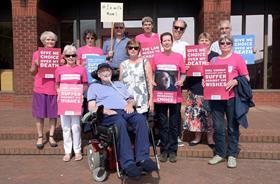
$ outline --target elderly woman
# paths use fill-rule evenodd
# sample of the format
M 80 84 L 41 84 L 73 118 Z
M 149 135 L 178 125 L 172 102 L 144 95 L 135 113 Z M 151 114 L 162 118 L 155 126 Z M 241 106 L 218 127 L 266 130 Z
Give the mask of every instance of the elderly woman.
M 212 148 L 214 147 L 213 134 L 213 126 L 212 121 L 210 116 L 209 118 L 210 110 L 205 108 L 206 101 L 205 103 L 203 96 L 202 77 L 186 77 L 186 87 L 188 90 L 188 95 L 186 104 L 187 104 L 185 112 L 186 120 L 184 124 L 184 128 L 191 132 L 195 132 L 195 138 L 188 144 L 191 146 L 195 146 L 201 142 L 202 132 L 207 132 L 207 137 L 208 145 Z M 204 32 L 199 35 L 198 40 L 198 45 L 206 45 L 208 52 L 208 62 L 214 57 L 220 56 L 219 54 L 210 50 L 212 39 L 210 33 Z
M 233 89 L 235 86 L 239 85 L 237 80 L 235 78 L 239 76 L 244 76 L 249 82 L 249 75 L 245 61 L 241 56 L 237 54 L 232 52 L 232 47 L 233 41 L 231 37 L 227 35 L 222 35 L 219 39 L 219 45 L 222 53 L 221 56 L 216 57 L 211 60 L 211 64 L 218 65 L 228 65 L 228 81 L 225 89 L 229 91 L 229 100 L 210 100 L 210 105 L 213 122 L 214 126 L 215 134 L 215 155 L 208 163 L 212 165 L 218 164 L 224 160 L 228 153 L 228 159 L 227 166 L 230 168 L 235 168 L 237 164 L 236 159 L 238 149 L 239 135 L 239 124 L 235 117 L 235 93 Z M 226 148 L 226 129 L 228 133 L 228 144 Z M 226 114 L 227 123 L 225 123 L 224 116 Z
M 87 87 L 87 74 L 85 68 L 76 64 L 76 48 L 71 45 L 66 45 L 63 50 L 63 54 L 66 61 L 66 65 L 58 67 L 55 72 L 56 80 L 56 86 L 58 94 L 60 90 L 60 84 L 64 83 L 65 84 L 83 84 L 85 90 Z M 78 161 L 82 159 L 81 150 L 81 136 L 80 119 L 80 115 L 61 115 L 61 126 L 63 131 L 63 135 L 64 145 L 65 154 L 63 158 L 63 161 L 67 162 L 71 160 L 72 146 L 75 154 L 75 160 Z
M 103 52 L 101 48 L 95 47 L 95 43 L 97 39 L 97 37 L 96 33 L 92 30 L 86 30 L 84 33 L 83 38 L 86 43 L 86 45 L 82 47 L 80 47 L 77 51 L 77 63 L 84 66 L 86 63 L 86 56 L 89 55 L 96 55 L 100 56 L 103 55 Z
M 152 80 L 152 72 L 150 64 L 145 58 L 139 57 L 140 48 L 140 43 L 134 39 L 128 41 L 126 48 L 129 58 L 120 64 L 120 73 L 119 80 L 123 81 L 123 83 L 127 86 L 129 93 L 133 96 L 136 101 L 136 108 L 137 112 L 143 114 L 147 116 L 148 110 L 153 111 L 152 90 L 153 87 L 151 82 Z
M 160 38 L 162 47 L 163 47 L 164 51 L 155 55 L 151 62 L 153 72 L 162 68 L 166 68 L 175 69 L 178 73 L 178 80 L 174 83 L 177 88 L 176 93 L 177 91 L 176 103 L 173 104 L 169 103 L 155 103 L 155 111 L 158 118 L 158 122 L 160 137 L 160 153 L 161 151 L 160 160 L 162 162 L 166 162 L 169 156 L 169 161 L 173 163 L 177 161 L 176 157 L 178 146 L 178 120 L 179 122 L 181 117 L 180 115 L 180 111 L 182 99 L 182 91 L 181 86 L 182 86 L 186 76 L 186 71 L 184 62 L 182 54 L 176 53 L 171 50 L 173 42 L 173 38 L 172 33 L 166 32 L 161 34 Z M 156 83 L 153 85 L 157 85 Z
M 38 136 L 36 146 L 39 149 L 43 149 L 44 145 L 43 138 L 44 118 L 49 118 L 50 129 L 49 130 L 49 143 L 51 147 L 56 147 L 57 144 L 53 137 L 55 130 L 57 118 L 57 96 L 55 88 L 55 79 L 50 78 L 43 78 L 38 74 L 39 62 L 39 51 L 35 51 L 33 54 L 32 63 L 30 70 L 31 73 L 34 77 L 34 85 L 32 97 L 32 115 L 36 120 L 36 124 L 37 132 Z M 41 34 L 40 39 L 43 44 L 45 48 L 51 48 L 55 47 L 55 44 L 57 40 L 57 36 L 52 32 L 46 31 Z

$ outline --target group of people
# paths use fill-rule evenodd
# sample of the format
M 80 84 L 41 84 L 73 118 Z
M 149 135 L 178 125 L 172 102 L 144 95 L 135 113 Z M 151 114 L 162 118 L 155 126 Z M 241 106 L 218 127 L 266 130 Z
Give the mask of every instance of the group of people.
M 138 177 L 141 173 L 138 166 L 149 172 L 157 170 L 157 166 L 149 157 L 149 129 L 147 121 L 149 111 L 155 113 L 160 142 L 160 162 L 177 162 L 177 149 L 182 143 L 180 139 L 181 135 L 181 104 L 183 100 L 182 87 L 184 83 L 188 91 L 183 128 L 195 133 L 195 138 L 188 145 L 193 146 L 200 143 L 202 132 L 207 132 L 208 145 L 215 150 L 215 155 L 208 163 L 213 165 L 223 161 L 228 156 L 227 166 L 232 168 L 236 167 L 236 159 L 238 147 L 239 125 L 235 118 L 234 113 L 235 94 L 233 88 L 239 84 L 235 77 L 244 76 L 249 82 L 249 74 L 244 59 L 239 55 L 232 52 L 233 41 L 230 35 L 231 26 L 229 20 L 221 21 L 219 25 L 221 35 L 217 42 L 219 51 L 211 51 L 212 36 L 208 33 L 201 33 L 198 38 L 198 44 L 206 45 L 208 49 L 208 60 L 212 65 L 227 64 L 229 71 L 229 80 L 226 87 L 230 95 L 229 100 L 211 100 L 207 104 L 203 97 L 203 77 L 187 77 L 186 72 L 190 67 L 185 65 L 186 55 L 186 42 L 181 39 L 187 27 L 186 21 L 179 19 L 174 21 L 172 27 L 172 33 L 166 32 L 159 35 L 153 32 L 153 19 L 145 16 L 142 20 L 142 26 L 144 33 L 130 39 L 124 34 L 125 26 L 123 22 L 114 24 L 114 37 L 112 41 L 106 40 L 103 45 L 103 49 L 96 47 L 95 43 L 97 37 L 94 31 L 89 30 L 85 32 L 83 37 L 87 44 L 77 49 L 71 45 L 66 45 L 62 53 L 61 65 L 56 70 L 54 79 L 41 78 L 38 74 L 39 60 L 39 51 L 34 52 L 30 71 L 34 76 L 34 83 L 32 109 L 33 115 L 36 119 L 36 124 L 38 135 L 36 146 L 41 150 L 44 146 L 43 135 L 44 119 L 49 118 L 50 125 L 49 144 L 53 147 L 57 146 L 54 135 L 57 119 L 57 96 L 60 92 L 60 84 L 64 83 L 71 84 L 83 84 L 89 111 L 96 111 L 99 105 L 103 105 L 105 115 L 101 123 L 107 126 L 116 124 L 120 133 L 118 141 L 118 158 L 120 165 L 129 177 Z M 77 162 L 82 159 L 81 148 L 81 139 L 80 116 L 70 115 L 60 115 L 63 136 L 65 153 L 63 160 L 67 162 L 71 160 L 73 148 Z M 94 74 L 97 81 L 88 85 L 85 63 L 87 54 L 106 56 L 108 62 L 100 64 Z M 175 103 L 153 103 L 153 90 L 165 88 L 177 93 Z M 159 42 L 161 46 L 161 52 L 155 54 L 153 58 L 147 59 L 141 55 L 141 45 L 149 42 Z M 49 30 L 41 34 L 41 40 L 45 48 L 54 48 L 58 37 Z M 168 72 L 162 72 L 160 79 L 155 79 L 155 72 L 164 65 L 176 69 L 178 76 L 175 80 Z M 127 131 L 128 122 L 132 126 L 136 134 L 135 147 L 135 156 L 131 148 L 131 144 Z M 113 81 L 112 78 L 115 70 L 119 71 L 119 81 Z M 228 145 L 226 148 L 226 129 L 228 133 Z M 225 124 L 224 113 L 228 118 Z

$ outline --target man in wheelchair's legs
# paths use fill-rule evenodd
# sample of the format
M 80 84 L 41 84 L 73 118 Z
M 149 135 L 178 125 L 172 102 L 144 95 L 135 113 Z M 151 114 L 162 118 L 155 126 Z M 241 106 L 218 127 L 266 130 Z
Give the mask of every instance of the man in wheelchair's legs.
M 142 168 L 145 172 L 149 172 L 157 170 L 157 166 L 149 157 L 149 143 L 148 128 L 145 117 L 135 112 L 127 113 L 123 110 L 113 110 L 118 113 L 115 115 L 105 117 L 102 122 L 103 125 L 108 125 L 116 124 L 118 131 L 118 140 L 117 145 L 118 157 L 121 167 L 126 175 L 132 177 L 140 177 Z M 135 140 L 135 157 L 132 149 L 131 142 L 127 130 L 127 123 L 131 124 L 132 127 L 136 135 Z

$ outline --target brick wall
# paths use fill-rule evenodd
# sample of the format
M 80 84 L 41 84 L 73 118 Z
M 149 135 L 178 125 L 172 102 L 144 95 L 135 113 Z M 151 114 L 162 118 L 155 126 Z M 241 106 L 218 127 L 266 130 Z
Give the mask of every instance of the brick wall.
M 214 40 L 218 39 L 219 34 L 218 25 L 220 20 L 230 19 L 231 11 L 231 0 L 203 0 L 202 6 L 199 15 L 200 21 L 199 28 L 200 32 L 205 31 L 211 34 L 212 35 Z
M 19 0 L 12 0 L 12 6 L 13 28 L 13 34 L 14 68 L 14 89 L 16 94 L 21 95 L 26 95 L 31 94 L 33 83 L 33 79 L 29 71 L 31 64 L 32 54 L 37 48 L 37 0 L 28 0 L 24 6 Z

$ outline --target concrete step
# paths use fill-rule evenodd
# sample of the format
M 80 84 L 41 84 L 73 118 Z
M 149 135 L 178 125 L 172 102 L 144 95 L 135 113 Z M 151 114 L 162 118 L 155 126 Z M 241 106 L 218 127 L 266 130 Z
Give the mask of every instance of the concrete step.
M 0 155 L 64 155 L 63 142 L 61 141 L 58 142 L 58 147 L 54 148 L 50 147 L 50 145 L 46 142 L 44 149 L 38 150 L 35 146 L 35 140 L 0 140 Z M 255 159 L 263 159 L 280 160 L 280 143 L 240 143 L 239 147 L 240 151 L 238 157 L 238 158 Z M 191 147 L 186 144 L 184 146 L 179 148 L 177 153 L 179 157 L 192 157 L 209 158 L 213 156 L 213 151 L 207 145 L 203 144 L 196 145 Z M 86 149 L 88 142 L 86 140 L 82 142 L 83 148 L 83 152 L 86 153 Z M 151 157 L 153 154 L 152 147 L 150 147 Z M 158 153 L 159 155 L 159 148 L 157 148 Z

